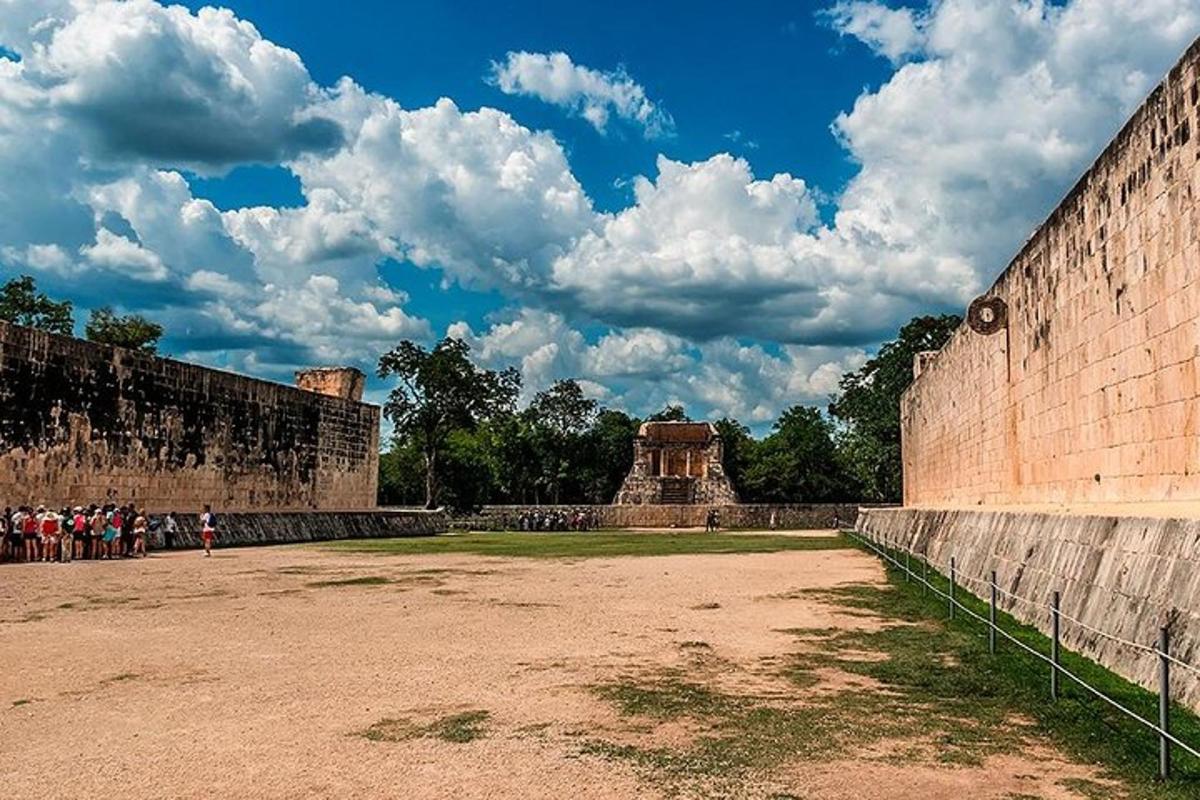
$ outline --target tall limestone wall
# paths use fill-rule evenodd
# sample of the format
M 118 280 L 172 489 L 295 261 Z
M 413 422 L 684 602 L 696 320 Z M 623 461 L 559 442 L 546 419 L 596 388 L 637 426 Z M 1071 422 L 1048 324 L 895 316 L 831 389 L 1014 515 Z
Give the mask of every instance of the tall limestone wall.
M 1200 520 L 964 509 L 863 508 L 858 518 L 858 529 L 894 547 L 927 556 L 932 564 L 945 566 L 953 556 L 964 586 L 975 595 L 987 600 L 986 582 L 992 569 L 996 571 L 999 589 L 1035 603 L 1019 602 L 1002 593 L 998 605 L 1017 619 L 1050 633 L 1049 603 L 1053 591 L 1061 592 L 1061 612 L 1067 617 L 1146 648 L 1155 646 L 1162 625 L 1171 631 L 1171 653 L 1188 664 L 1200 664 Z M 1115 642 L 1065 618 L 1060 629 L 1065 646 L 1154 691 L 1157 687 L 1158 661 L 1153 654 Z M 1200 676 L 1183 668 L 1172 671 L 1172 696 L 1200 711 Z
M 380 409 L 360 402 L 24 328 L 0 323 L 0 506 L 44 503 L 55 506 L 132 500 L 152 512 L 192 512 L 209 502 L 222 511 L 284 511 L 374 508 L 376 501 Z
M 964 324 L 936 357 L 919 359 L 920 375 L 902 399 L 904 505 L 953 505 L 1189 500 L 1200 499 L 1200 386 L 1196 373 L 1200 354 L 1200 102 L 1200 43 L 1193 45 L 985 294 L 1007 306 L 1007 323 L 988 335 Z

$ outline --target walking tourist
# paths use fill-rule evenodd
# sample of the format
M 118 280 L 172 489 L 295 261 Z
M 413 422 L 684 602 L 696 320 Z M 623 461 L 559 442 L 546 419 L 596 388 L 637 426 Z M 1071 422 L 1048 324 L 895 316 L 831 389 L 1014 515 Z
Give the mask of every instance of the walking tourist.
M 170 511 L 163 520 L 161 525 L 164 547 L 167 549 L 173 549 L 175 542 L 175 536 L 178 529 L 178 525 L 174 511 Z
M 203 513 L 200 518 L 202 529 L 202 540 L 206 557 L 210 557 L 212 548 L 213 541 L 215 537 L 217 528 L 217 516 L 212 510 L 210 504 L 205 504 Z
M 144 511 L 138 512 L 132 524 L 132 535 L 133 541 L 130 555 L 135 556 L 139 554 L 144 557 L 146 556 L 146 541 L 148 534 L 148 522 Z

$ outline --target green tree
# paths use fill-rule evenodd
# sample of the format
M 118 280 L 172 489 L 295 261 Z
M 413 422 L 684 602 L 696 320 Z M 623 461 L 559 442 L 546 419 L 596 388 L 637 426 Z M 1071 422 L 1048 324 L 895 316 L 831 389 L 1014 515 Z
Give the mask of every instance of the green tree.
M 585 459 L 579 470 L 582 486 L 582 499 L 590 503 L 607 504 L 613 501 L 633 462 L 633 442 L 641 423 L 638 419 L 618 410 L 601 409 L 589 431 L 585 435 L 581 450 Z
M 85 336 L 90 341 L 153 354 L 157 352 L 157 344 L 163 334 L 162 326 L 139 315 L 117 316 L 109 306 L 93 309 L 85 326 Z
M 34 279 L 30 276 L 21 276 L 9 280 L 0 287 L 0 320 L 57 334 L 71 336 L 73 332 L 72 304 L 68 301 L 56 302 L 43 293 L 37 291 Z
M 579 446 L 582 434 L 590 427 L 596 417 L 597 403 L 584 395 L 578 383 L 573 380 L 558 380 L 547 390 L 537 393 L 525 414 L 535 430 L 538 454 L 537 464 L 542 468 L 539 483 L 545 487 L 552 503 L 562 503 L 564 484 L 578 481 L 581 451 Z
M 839 439 L 844 462 L 850 467 L 861 484 L 867 499 L 889 502 L 901 500 L 902 476 L 899 407 L 901 395 L 913 381 L 912 368 L 915 355 L 920 352 L 941 349 L 962 321 L 958 315 L 918 316 L 902 327 L 897 339 L 883 344 L 876 355 L 856 371 L 845 374 L 840 381 L 840 393 L 829 406 L 829 412 L 844 426 Z
M 496 484 L 491 444 L 487 429 L 482 425 L 473 429 L 457 428 L 448 435 L 438 469 L 440 487 L 439 502 L 458 511 L 476 511 L 484 505 L 495 500 L 494 495 Z
M 537 502 L 538 481 L 540 477 L 536 433 L 526 414 L 508 414 L 499 416 L 485 424 L 489 437 L 492 468 L 497 493 L 508 502 L 522 504 Z
M 746 498 L 743 487 L 743 479 L 751 465 L 757 457 L 757 442 L 752 438 L 749 428 L 735 419 L 726 417 L 713 422 L 722 440 L 724 470 L 736 489 Z
M 410 440 L 402 440 L 394 438 L 389 450 L 380 456 L 379 469 L 378 501 L 381 506 L 411 506 L 424 502 L 424 458 L 419 448 Z
M 470 361 L 468 344 L 459 339 L 445 338 L 429 351 L 408 340 L 380 357 L 377 373 L 382 378 L 396 377 L 399 381 L 384 403 L 384 413 L 393 422 L 396 437 L 412 441 L 420 450 L 425 462 L 425 504 L 427 508 L 436 508 L 438 499 L 439 458 L 452 432 L 459 430 L 474 431 L 481 422 L 511 411 L 520 387 L 520 375 L 514 370 L 493 371 L 477 367 Z
M 667 404 L 662 410 L 647 417 L 646 421 L 653 422 L 661 422 L 665 421 L 676 422 L 688 422 L 692 419 L 687 415 L 684 406 L 677 404 Z
M 755 456 L 746 471 L 744 481 L 747 493 L 757 502 L 826 502 L 846 499 L 854 494 L 851 482 L 843 471 L 833 436 L 834 426 L 816 407 L 795 406 L 784 411 L 768 436 L 755 448 Z
M 596 401 L 586 397 L 577 381 L 570 379 L 556 381 L 550 388 L 536 394 L 529 408 L 539 424 L 547 426 L 561 436 L 579 435 L 590 426 L 596 417 L 598 405 Z

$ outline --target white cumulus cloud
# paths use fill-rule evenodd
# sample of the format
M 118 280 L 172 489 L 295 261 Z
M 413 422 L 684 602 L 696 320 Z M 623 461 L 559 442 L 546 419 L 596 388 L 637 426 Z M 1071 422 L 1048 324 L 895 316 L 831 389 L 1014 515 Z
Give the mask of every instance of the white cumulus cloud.
M 893 8 L 875 0 L 851 0 L 837 3 L 825 12 L 831 25 L 842 34 L 856 37 L 894 63 L 899 63 L 907 56 L 916 52 L 922 44 L 923 36 L 919 23 L 921 18 L 919 12 L 907 7 Z
M 147 159 L 166 164 L 185 165 L 198 171 L 219 171 L 233 164 L 249 161 L 275 162 L 308 150 L 328 150 L 340 142 L 340 131 L 332 121 L 310 112 L 317 91 L 298 55 L 263 38 L 254 26 L 225 9 L 203 8 L 194 14 L 181 6 L 163 6 L 153 0 L 74 3 L 71 14 L 59 4 L 45 4 L 40 0 L 9 0 L 7 11 L 32 22 L 25 36 L 17 35 L 9 45 L 22 57 L 20 67 L 25 81 L 44 90 L 43 102 L 68 120 L 78 132 L 92 138 L 95 154 L 116 159 Z
M 509 52 L 503 62 L 493 62 L 489 78 L 503 93 L 534 97 L 551 104 L 565 108 L 587 120 L 597 131 L 604 133 L 612 116 L 638 126 L 649 139 L 670 135 L 674 132 L 674 120 L 662 107 L 649 99 L 643 86 L 638 83 L 622 68 L 610 71 L 600 71 L 577 64 L 564 52 L 540 53 L 520 51 Z

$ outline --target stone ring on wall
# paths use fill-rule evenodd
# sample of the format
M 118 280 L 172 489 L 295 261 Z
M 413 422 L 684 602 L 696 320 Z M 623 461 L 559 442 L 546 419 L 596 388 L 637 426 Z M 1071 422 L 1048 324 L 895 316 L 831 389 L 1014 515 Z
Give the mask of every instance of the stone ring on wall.
M 983 335 L 993 334 L 1003 329 L 1007 322 L 1007 306 L 1003 299 L 996 297 L 979 297 L 972 302 L 967 313 L 967 323 L 973 331 Z

